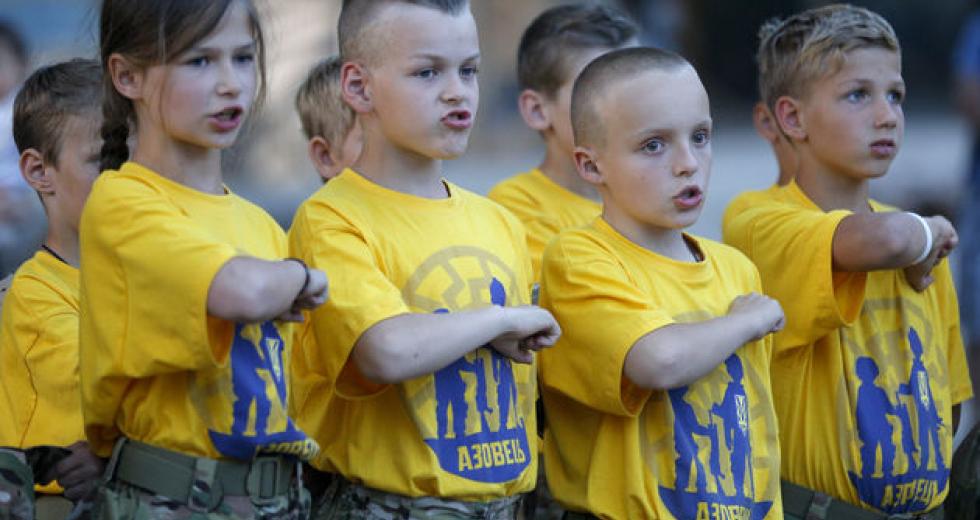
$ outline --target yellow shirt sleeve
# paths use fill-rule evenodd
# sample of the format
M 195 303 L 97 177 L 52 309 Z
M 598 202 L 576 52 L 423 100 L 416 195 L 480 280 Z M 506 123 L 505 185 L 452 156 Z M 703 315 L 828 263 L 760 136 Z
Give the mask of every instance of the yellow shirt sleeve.
M 640 412 L 651 392 L 637 387 L 622 374 L 627 354 L 641 337 L 674 321 L 664 309 L 655 308 L 626 272 L 602 247 L 586 238 L 573 235 L 562 235 L 546 249 L 542 274 L 542 305 L 552 312 L 563 328 L 563 335 L 571 340 L 560 343 L 561 355 L 549 356 L 548 365 L 541 370 L 542 384 L 607 415 L 634 416 Z M 580 383 L 589 380 L 588 386 Z
M 379 255 L 372 251 L 364 230 L 326 205 L 310 204 L 309 208 L 302 208 L 290 234 L 291 251 L 312 266 L 325 271 L 332 282 L 328 302 L 311 313 L 313 332 L 316 342 L 315 350 L 304 354 L 312 365 L 311 370 L 319 371 L 329 378 L 336 378 L 338 395 L 354 398 L 372 395 L 386 387 L 370 382 L 361 375 L 350 358 L 354 345 L 363 333 L 384 319 L 410 312 L 400 292 L 385 274 Z
M 83 214 L 80 229 L 82 266 L 81 283 L 82 314 L 80 328 L 82 395 L 88 437 L 100 455 L 106 455 L 118 434 L 114 426 L 118 408 L 128 380 L 155 375 L 211 367 L 226 361 L 234 324 L 207 315 L 207 299 L 210 285 L 219 269 L 237 253 L 233 247 L 203 230 L 151 186 L 129 179 L 103 177 L 96 182 Z M 208 343 L 202 340 L 216 335 L 228 339 Z
M 944 260 L 934 270 L 933 274 L 936 286 L 939 290 L 939 303 L 940 313 L 945 319 L 948 331 L 947 335 L 946 356 L 949 371 L 950 391 L 951 403 L 955 405 L 969 399 L 973 396 L 973 390 L 960 329 L 960 315 L 957 296 L 951 274 L 948 260 Z
M 767 294 L 777 299 L 782 306 L 786 317 L 786 327 L 775 336 L 774 343 L 779 349 L 807 345 L 836 329 L 856 320 L 863 304 L 867 275 L 859 272 L 833 272 L 833 238 L 839 223 L 851 213 L 842 210 L 826 213 L 771 201 L 735 214 L 727 214 L 723 225 L 724 241 L 735 246 L 752 259 L 764 276 L 763 288 Z

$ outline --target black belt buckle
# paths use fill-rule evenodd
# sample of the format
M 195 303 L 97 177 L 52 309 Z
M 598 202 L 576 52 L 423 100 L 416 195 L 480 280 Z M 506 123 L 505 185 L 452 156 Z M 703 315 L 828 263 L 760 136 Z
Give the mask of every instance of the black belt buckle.
M 282 456 L 258 456 L 251 462 L 246 482 L 246 489 L 250 497 L 257 503 L 269 503 L 279 496 L 280 490 L 286 488 L 286 482 L 282 482 L 281 479 L 290 477 L 283 466 L 288 463 Z

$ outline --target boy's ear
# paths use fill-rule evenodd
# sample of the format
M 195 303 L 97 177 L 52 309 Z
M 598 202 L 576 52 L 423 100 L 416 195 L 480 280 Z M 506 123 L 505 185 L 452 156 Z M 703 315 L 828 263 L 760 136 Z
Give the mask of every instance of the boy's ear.
M 135 67 L 130 61 L 118 53 L 114 53 L 109 57 L 107 66 L 109 75 L 116 90 L 125 97 L 132 100 L 139 99 L 142 95 L 143 72 Z
M 362 64 L 355 62 L 346 62 L 342 65 L 341 72 L 341 93 L 344 100 L 355 112 L 362 113 L 369 112 L 373 107 L 371 92 L 367 80 L 367 72 Z
M 19 161 L 20 170 L 23 178 L 34 190 L 43 195 L 50 195 L 54 193 L 54 181 L 49 170 L 46 166 L 43 156 L 39 151 L 33 148 L 27 148 L 21 155 Z
M 598 186 L 603 184 L 604 180 L 597 163 L 597 158 L 594 151 L 590 147 L 576 146 L 573 151 L 573 156 L 577 170 L 581 178 L 592 185 Z
M 331 153 L 331 148 L 326 139 L 321 136 L 315 136 L 308 142 L 308 154 L 315 168 L 320 176 L 325 182 L 337 176 L 340 172 L 339 163 Z
M 536 91 L 529 89 L 525 89 L 521 93 L 518 99 L 518 104 L 521 115 L 525 123 L 532 129 L 540 132 L 548 130 L 551 126 L 551 120 L 549 111 L 542 94 Z
M 775 143 L 781 136 L 780 131 L 774 117 L 769 109 L 764 103 L 760 101 L 753 106 L 753 122 L 757 133 L 769 143 Z
M 774 116 L 781 130 L 791 139 L 795 141 L 801 141 L 806 139 L 807 135 L 805 128 L 805 123 L 800 102 L 789 96 L 782 96 L 776 100 L 774 108 Z

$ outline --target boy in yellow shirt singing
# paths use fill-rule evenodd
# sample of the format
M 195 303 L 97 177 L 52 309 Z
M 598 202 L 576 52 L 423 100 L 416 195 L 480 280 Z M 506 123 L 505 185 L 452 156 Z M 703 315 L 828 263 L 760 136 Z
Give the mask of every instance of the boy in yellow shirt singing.
M 407 511 L 411 519 L 427 514 L 448 518 L 514 518 L 522 495 L 534 488 L 537 464 L 534 350 L 552 345 L 560 331 L 549 312 L 529 305 L 530 266 L 522 224 L 502 207 L 442 179 L 441 160 L 457 157 L 465 151 L 478 104 L 477 72 L 481 56 L 476 27 L 466 0 L 345 0 L 339 20 L 342 94 L 361 124 L 365 143 L 359 160 L 302 203 L 290 231 L 291 252 L 338 281 L 327 305 L 311 315 L 312 329 L 294 362 L 320 377 L 321 391 L 331 395 L 328 404 L 318 403 L 315 391 L 297 405 L 300 414 L 320 414 L 325 420 L 309 431 L 321 444 L 324 456 L 312 461 L 315 468 L 341 475 L 316 509 L 332 518 L 381 518 L 391 509 Z
M 959 328 L 958 304 L 945 257 L 957 243 L 956 233 L 946 219 L 901 212 L 869 198 L 868 182 L 885 174 L 902 142 L 904 88 L 899 43 L 891 26 L 878 15 L 862 8 L 837 5 L 807 11 L 763 26 L 758 58 L 763 98 L 798 153 L 799 165 L 795 181 L 770 190 L 769 197 L 725 214 L 724 239 L 744 252 L 758 265 L 766 292 L 779 300 L 787 312 L 787 327 L 774 337 L 773 386 L 780 429 L 784 505 L 789 518 L 883 518 L 901 513 L 941 519 L 941 505 L 947 492 L 952 440 L 957 418 L 955 406 L 972 395 Z
M 589 64 L 575 83 L 571 108 L 577 170 L 603 197 L 603 214 L 586 227 L 562 232 L 545 250 L 542 273 L 542 305 L 553 312 L 564 330 L 556 348 L 541 355 L 543 397 L 550 426 L 545 438 L 545 472 L 554 497 L 571 511 L 566 518 L 641 519 L 780 518 L 777 428 L 769 385 L 770 333 L 782 327 L 783 315 L 777 302 L 759 294 L 762 286 L 754 266 L 734 248 L 682 232 L 700 215 L 710 174 L 712 123 L 707 95 L 694 68 L 680 56 L 650 47 L 612 51 Z
M 353 111 L 343 100 L 340 90 L 340 70 L 342 63 L 337 54 L 322 61 L 313 67 L 297 92 L 294 102 L 306 138 L 309 158 L 322 180 L 326 182 L 340 174 L 346 168 L 352 166 L 359 156 L 363 145 L 361 132 Z
M 0 446 L 21 449 L 50 445 L 67 448 L 69 454 L 45 475 L 34 475 L 41 483 L 56 480 L 62 486 L 65 498 L 76 501 L 87 496 L 96 483 L 103 464 L 89 451 L 83 428 L 78 374 L 79 262 L 78 228 L 81 211 L 98 170 L 101 76 L 99 63 L 89 60 L 75 60 L 41 68 L 28 78 L 15 100 L 13 129 L 20 156 L 20 169 L 25 180 L 38 193 L 48 218 L 48 231 L 41 249 L 17 270 L 4 303 L 0 331 Z M 37 502 L 38 518 L 50 518 L 48 510 L 67 506 L 53 494 L 62 491 L 56 487 L 42 490 Z
M 634 44 L 637 28 L 631 20 L 611 7 L 593 3 L 560 5 L 544 11 L 526 28 L 519 45 L 517 74 L 521 92 L 517 103 L 526 125 L 540 134 L 545 144 L 545 157 L 538 167 L 500 182 L 487 195 L 513 212 L 526 227 L 528 248 L 531 256 L 535 282 L 540 279 L 540 263 L 545 246 L 561 230 L 581 226 L 593 220 L 600 212 L 599 195 L 593 187 L 578 176 L 572 156 L 573 142 L 570 115 L 570 102 L 573 83 L 583 68 L 596 57 L 611 50 Z

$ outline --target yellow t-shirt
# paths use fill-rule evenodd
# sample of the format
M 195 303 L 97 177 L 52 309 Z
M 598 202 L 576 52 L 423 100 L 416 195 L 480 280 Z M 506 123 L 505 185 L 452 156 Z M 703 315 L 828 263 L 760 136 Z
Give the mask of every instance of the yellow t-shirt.
M 685 520 L 726 518 L 781 519 L 777 426 L 769 383 L 771 344 L 769 337 L 743 346 L 708 375 L 687 386 L 667 391 L 642 390 L 622 375 L 627 353 L 643 335 L 672 323 L 701 321 L 725 315 L 734 297 L 761 289 L 758 274 L 749 261 L 734 249 L 709 240 L 688 236 L 705 255 L 702 262 L 679 262 L 654 253 L 631 242 L 598 217 L 590 226 L 564 232 L 545 249 L 541 303 L 554 313 L 564 332 L 557 345 L 540 356 L 542 391 L 549 427 L 545 435 L 545 465 L 548 482 L 555 499 L 570 509 L 614 519 L 656 518 Z
M 259 452 L 289 453 L 308 459 L 318 448 L 287 416 L 287 371 L 293 325 L 276 322 L 241 324 L 212 317 L 207 312 L 207 293 L 217 271 L 234 256 L 245 255 L 271 260 L 287 257 L 287 239 L 277 224 L 260 208 L 233 194 L 211 195 L 183 186 L 131 161 L 116 171 L 105 171 L 95 183 L 81 218 L 81 272 L 80 369 L 83 411 L 87 436 L 97 454 L 108 455 L 119 435 L 190 455 L 217 458 L 249 459 Z
M 542 255 L 547 244 L 561 231 L 586 225 L 598 216 L 602 209 L 601 204 L 570 191 L 559 185 L 535 168 L 528 172 L 517 175 L 503 181 L 490 190 L 488 197 L 512 211 L 525 226 L 527 234 L 527 245 L 531 257 L 534 281 L 540 281 Z
M 78 376 L 78 301 L 79 271 L 41 250 L 18 269 L 5 302 L 0 327 L 0 418 L 0 445 L 22 449 L 42 445 L 67 446 L 84 439 Z
M 770 199 L 726 214 L 723 227 L 725 241 L 744 251 L 759 267 L 766 292 L 779 300 L 786 314 L 786 329 L 774 336 L 773 387 L 780 424 L 783 478 L 851 503 L 893 514 L 927 511 L 941 504 L 947 493 L 952 437 L 951 407 L 972 395 L 959 328 L 958 305 L 947 261 L 934 269 L 935 284 L 920 294 L 907 285 L 902 269 L 860 273 L 832 271 L 832 239 L 838 225 L 849 211 L 823 212 L 794 183 L 772 190 Z M 894 210 L 871 200 L 872 210 L 879 212 Z
M 485 500 L 531 490 L 535 484 L 537 447 L 535 414 L 536 378 L 534 366 L 513 363 L 489 347 L 481 347 L 439 371 L 395 385 L 381 386 L 368 383 L 350 358 L 353 345 L 365 330 L 387 318 L 406 313 L 441 313 L 497 305 L 528 304 L 530 267 L 522 224 L 499 205 L 447 182 L 448 199 L 425 199 L 386 189 L 347 169 L 300 206 L 290 232 L 290 253 L 325 271 L 334 282 L 328 302 L 312 313 L 312 332 L 294 361 L 294 369 L 302 373 L 293 386 L 309 383 L 296 405 L 302 422 L 322 445 L 325 457 L 314 463 L 322 470 L 333 470 L 368 487 L 408 496 L 434 496 L 473 500 Z

